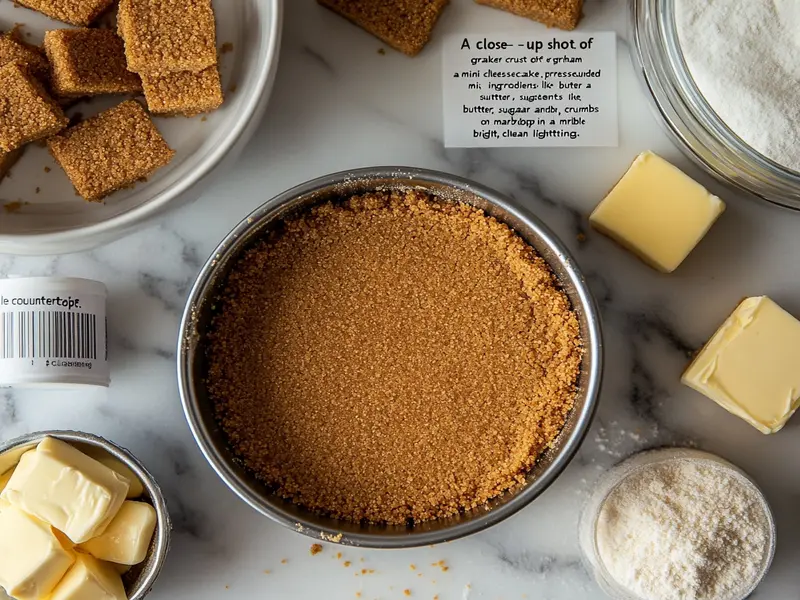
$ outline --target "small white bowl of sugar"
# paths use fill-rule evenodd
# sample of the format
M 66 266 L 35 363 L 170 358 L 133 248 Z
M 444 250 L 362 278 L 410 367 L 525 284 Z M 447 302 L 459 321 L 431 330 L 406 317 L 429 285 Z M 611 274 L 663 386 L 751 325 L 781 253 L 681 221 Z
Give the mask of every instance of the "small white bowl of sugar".
M 615 467 L 602 478 L 585 508 L 580 521 L 580 542 L 585 561 L 600 585 L 610 596 L 623 600 L 742 600 L 751 594 L 767 573 L 775 551 L 775 522 L 763 493 L 745 473 L 727 461 L 712 454 L 692 449 L 658 449 L 637 454 Z

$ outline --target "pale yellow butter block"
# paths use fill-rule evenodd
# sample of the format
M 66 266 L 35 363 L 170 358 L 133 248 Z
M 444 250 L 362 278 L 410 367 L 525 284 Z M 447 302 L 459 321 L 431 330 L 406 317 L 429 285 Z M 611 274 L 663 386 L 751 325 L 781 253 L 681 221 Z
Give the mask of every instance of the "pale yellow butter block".
M 145 560 L 156 527 L 157 519 L 156 511 L 151 505 L 141 502 L 126 501 L 116 516 L 109 525 L 103 534 L 80 545 L 80 549 L 104 561 L 128 565 L 135 565 Z
M 6 473 L 17 465 L 24 454 L 35 449 L 36 445 L 35 443 L 15 448 L 0 455 L 0 474 Z
M 0 497 L 21 509 L 56 527 L 75 543 L 79 544 L 103 533 L 110 522 L 116 515 L 125 500 L 129 487 L 127 479 L 66 443 L 52 438 L 46 438 L 37 446 L 36 451 L 24 455 Z
M 15 469 L 16 468 L 12 468 L 12 469 L 0 476 L 0 494 L 4 490 L 8 483 Z
M 644 152 L 637 157 L 627 172 L 589 217 L 591 225 L 637 255 L 650 266 L 667 273 L 674 271 L 697 245 L 725 209 L 724 202 L 665 160 L 651 152 Z
M 57 586 L 48 600 L 127 600 L 125 589 L 120 576 L 114 569 L 91 556 L 78 553 L 75 563 Z
M 132 569 L 133 565 L 126 565 L 115 563 L 105 562 L 104 564 L 110 567 L 121 576 L 128 572 Z
M 778 432 L 800 405 L 800 322 L 767 297 L 754 297 L 743 300 L 701 351 L 683 375 L 682 382 L 710 398 L 732 413 L 742 418 L 765 434 Z
M 144 492 L 144 488 L 141 482 L 129 467 L 101 448 L 94 448 L 86 453 L 87 455 L 126 478 L 130 482 L 130 487 L 127 495 L 127 499 L 133 499 L 141 497 Z
M 47 596 L 54 588 L 75 561 L 75 554 L 61 544 L 49 525 L 4 501 L 0 501 L 0 584 L 10 596 L 18 600 L 38 600 Z

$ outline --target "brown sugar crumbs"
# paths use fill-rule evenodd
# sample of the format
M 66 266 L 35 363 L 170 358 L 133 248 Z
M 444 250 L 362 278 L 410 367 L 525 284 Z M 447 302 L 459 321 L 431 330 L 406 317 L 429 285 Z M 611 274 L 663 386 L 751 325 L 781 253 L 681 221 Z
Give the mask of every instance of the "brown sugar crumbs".
M 508 227 L 467 204 L 445 202 L 416 191 L 397 191 L 356 196 L 339 204 L 325 204 L 283 222 L 282 227 L 247 251 L 229 276 L 209 338 L 208 388 L 231 446 L 256 476 L 296 503 L 337 518 L 397 524 L 441 518 L 477 506 L 524 481 L 525 474 L 559 434 L 573 405 L 582 352 L 577 318 L 546 262 Z
M 312 556 L 320 553 L 323 551 L 323 547 L 319 544 L 312 544 L 310 548 L 310 553 Z

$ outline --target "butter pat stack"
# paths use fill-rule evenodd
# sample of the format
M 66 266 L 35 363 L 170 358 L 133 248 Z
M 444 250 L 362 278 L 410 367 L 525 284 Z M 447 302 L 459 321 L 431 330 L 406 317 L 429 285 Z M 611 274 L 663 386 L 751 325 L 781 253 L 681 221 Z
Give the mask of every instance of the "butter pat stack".
M 725 209 L 724 202 L 665 160 L 651 152 L 645 152 L 637 157 L 627 172 L 590 216 L 592 226 L 634 253 L 645 262 L 660 271 L 670 273 L 678 267 L 701 240 Z
M 705 395 L 733 414 L 739 416 L 765 434 L 775 433 L 782 428 L 800 404 L 800 322 L 768 298 L 763 296 L 744 299 L 701 351 L 683 375 L 681 382 Z
M 74 544 L 80 544 L 102 533 L 119 510 L 124 502 L 130 485 L 126 479 L 64 442 L 48 437 L 38 445 L 37 450 L 24 455 L 2 494 L 6 501 L 52 525 L 64 533 Z
M 158 0 L 120 0 L 117 25 L 119 34 L 124 40 L 128 69 L 141 77 L 148 108 L 153 114 L 190 116 L 214 110 L 222 104 L 223 96 L 217 62 L 215 20 L 211 0 L 183 0 L 166 4 Z
M 33 449 L 25 448 L 16 465 L 4 464 L 5 473 L 0 476 L 0 586 L 17 600 L 127 600 L 121 573 L 145 559 L 157 525 L 155 508 L 145 503 L 125 499 L 144 489 L 131 470 L 108 455 L 104 464 L 65 442 L 47 437 Z
M 106 600 L 126 600 L 127 596 L 120 576 L 110 565 L 106 565 L 91 556 L 83 554 L 76 554 L 75 564 L 58 584 L 48 600 L 87 600 L 91 599 Z
M 15 600 L 35 600 L 47 596 L 54 588 L 75 562 L 75 554 L 57 538 L 50 525 L 5 502 L 0 501 L 0 569 L 0 584 Z
M 151 505 L 141 502 L 125 501 L 120 510 L 102 534 L 80 545 L 79 548 L 100 559 L 118 564 L 132 566 L 144 561 L 157 523 L 157 518 L 155 510 Z

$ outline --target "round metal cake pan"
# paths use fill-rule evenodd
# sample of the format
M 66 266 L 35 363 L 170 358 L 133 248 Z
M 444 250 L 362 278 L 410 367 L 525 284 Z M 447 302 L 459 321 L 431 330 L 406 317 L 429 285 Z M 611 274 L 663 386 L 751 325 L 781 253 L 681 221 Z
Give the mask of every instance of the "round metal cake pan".
M 241 498 L 259 512 L 287 527 L 315 538 L 348 545 L 382 548 L 401 548 L 433 544 L 459 538 L 490 527 L 520 510 L 547 489 L 562 472 L 578 449 L 590 425 L 598 400 L 602 376 L 603 354 L 601 326 L 597 307 L 580 270 L 563 244 L 540 219 L 517 206 L 498 192 L 465 179 L 443 173 L 414 168 L 378 167 L 338 173 L 319 178 L 289 190 L 267 202 L 248 216 L 226 236 L 205 264 L 190 294 L 183 317 L 178 345 L 178 377 L 183 406 L 191 430 L 203 454 L 222 480 Z M 500 496 L 484 506 L 454 517 L 416 524 L 412 527 L 353 523 L 321 516 L 280 498 L 250 473 L 233 454 L 214 415 L 213 404 L 206 390 L 206 339 L 216 302 L 229 273 L 242 253 L 285 217 L 314 205 L 372 191 L 405 188 L 419 189 L 447 200 L 464 202 L 474 206 L 508 225 L 540 254 L 551 267 L 578 316 L 584 347 L 584 353 L 575 404 L 564 429 L 551 449 L 543 455 L 529 474 L 525 484 Z
M 100 449 L 127 466 L 142 483 L 144 490 L 142 497 L 136 500 L 147 502 L 155 508 L 157 516 L 157 527 L 146 558 L 144 562 L 134 566 L 122 576 L 127 594 L 129 600 L 141 600 L 149 594 L 161 571 L 169 551 L 172 527 L 164 496 L 159 486 L 153 477 L 136 457 L 127 450 L 101 437 L 84 432 L 55 430 L 31 433 L 5 442 L 0 443 L 0 475 L 16 465 L 23 453 L 34 448 L 46 437 L 52 437 L 68 443 L 80 450 L 89 448 Z

